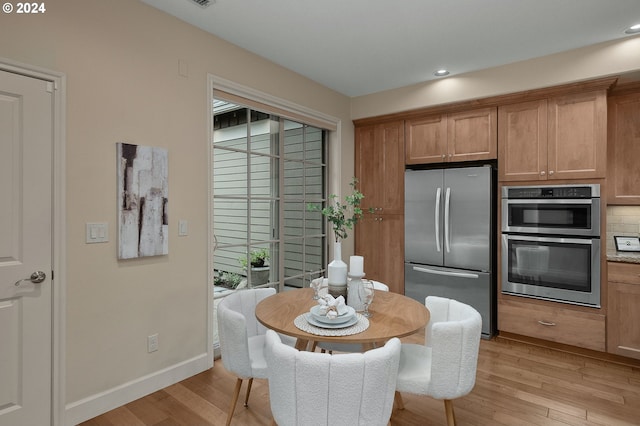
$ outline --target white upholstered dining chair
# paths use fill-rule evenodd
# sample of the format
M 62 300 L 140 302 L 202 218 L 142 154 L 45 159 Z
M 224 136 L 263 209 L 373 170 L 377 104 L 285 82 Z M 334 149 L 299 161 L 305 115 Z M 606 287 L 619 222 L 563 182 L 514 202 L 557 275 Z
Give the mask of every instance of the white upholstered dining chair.
M 257 289 L 243 289 L 227 296 L 219 303 L 217 310 L 217 319 L 221 356 L 225 369 L 233 373 L 238 377 L 227 417 L 226 425 L 230 424 L 236 405 L 243 380 L 248 379 L 245 401 L 244 405 L 247 406 L 252 384 L 254 378 L 267 379 L 267 364 L 264 356 L 265 334 L 267 330 L 255 317 L 255 307 L 262 300 L 276 293 L 275 288 L 259 288 Z M 293 340 L 286 343 L 291 344 Z
M 468 394 L 475 385 L 482 322 L 480 314 L 472 307 L 455 300 L 432 296 L 428 296 L 424 302 L 430 313 L 430 320 L 426 327 L 425 336 L 425 345 L 402 343 L 397 383 L 396 403 L 400 409 L 404 408 L 400 392 L 431 396 L 436 399 L 444 400 L 445 410 L 448 426 L 456 425 L 452 400 Z
M 269 395 L 274 424 L 281 426 L 354 426 L 358 425 L 365 426 L 388 425 L 392 412 L 401 344 L 399 338 L 392 338 L 382 347 L 361 353 L 331 355 L 326 353 L 300 351 L 282 343 L 277 333 L 268 329 L 266 336 L 266 356 L 268 367 Z

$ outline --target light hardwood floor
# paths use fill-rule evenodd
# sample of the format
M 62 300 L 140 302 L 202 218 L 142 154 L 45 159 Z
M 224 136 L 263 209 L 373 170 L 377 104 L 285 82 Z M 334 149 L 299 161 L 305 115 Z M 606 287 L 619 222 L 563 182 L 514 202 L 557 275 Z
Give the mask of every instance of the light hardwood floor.
M 470 394 L 454 401 L 455 413 L 459 425 L 603 425 L 609 426 L 628 425 L 640 425 L 640 367 L 609 362 L 523 343 L 498 338 L 490 341 L 481 340 L 481 345 L 476 385 Z M 225 425 L 227 409 L 236 378 L 225 370 L 221 361 L 217 359 L 213 368 L 183 381 L 85 422 L 82 426 L 219 425 Z M 403 394 L 405 409 L 394 411 L 390 425 L 445 425 L 444 403 L 429 398 Z M 239 402 L 231 425 L 271 425 L 271 416 L 267 381 L 254 380 L 248 409 Z M 423 335 L 402 339 L 406 341 L 418 342 Z M 244 383 L 241 395 L 241 401 L 245 390 Z

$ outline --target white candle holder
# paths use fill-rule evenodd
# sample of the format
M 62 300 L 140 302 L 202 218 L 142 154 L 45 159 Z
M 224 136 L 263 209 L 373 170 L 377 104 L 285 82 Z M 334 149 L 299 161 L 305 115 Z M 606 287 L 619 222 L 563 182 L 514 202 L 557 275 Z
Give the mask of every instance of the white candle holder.
M 362 293 L 361 289 L 362 285 L 362 279 L 365 275 L 364 273 L 360 274 L 353 274 L 349 273 L 348 276 L 349 280 L 347 288 L 347 305 L 352 307 L 356 312 L 360 312 L 364 311 L 364 303 L 362 299 Z

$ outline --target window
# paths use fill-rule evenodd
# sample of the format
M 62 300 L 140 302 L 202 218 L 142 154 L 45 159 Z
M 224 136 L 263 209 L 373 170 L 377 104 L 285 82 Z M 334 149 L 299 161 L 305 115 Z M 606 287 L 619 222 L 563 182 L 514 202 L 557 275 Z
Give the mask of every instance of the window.
M 323 272 L 326 256 L 325 223 L 321 213 L 307 211 L 307 203 L 323 204 L 326 199 L 326 174 L 327 130 L 216 98 L 214 105 L 212 155 L 212 226 L 216 244 L 212 260 L 215 284 L 223 285 L 272 286 L 282 282 L 285 286 L 301 287 L 311 277 Z M 250 259 L 260 253 L 268 253 L 267 267 L 252 266 Z

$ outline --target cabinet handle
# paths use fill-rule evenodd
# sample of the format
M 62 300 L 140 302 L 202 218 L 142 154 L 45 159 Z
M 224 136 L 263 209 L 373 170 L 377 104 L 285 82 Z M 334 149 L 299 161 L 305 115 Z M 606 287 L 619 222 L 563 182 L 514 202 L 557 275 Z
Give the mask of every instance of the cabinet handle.
M 556 324 L 552 322 L 548 322 L 540 320 L 537 322 L 541 325 L 546 326 L 556 326 Z
M 442 154 L 442 158 L 443 160 L 446 159 L 446 154 Z
M 554 171 L 552 170 L 548 172 L 550 173 L 549 174 L 550 176 L 554 174 Z
M 540 175 L 543 176 L 546 174 L 545 171 L 540 171 Z

